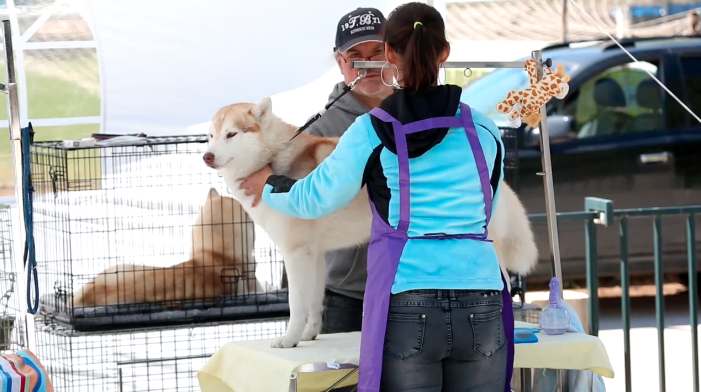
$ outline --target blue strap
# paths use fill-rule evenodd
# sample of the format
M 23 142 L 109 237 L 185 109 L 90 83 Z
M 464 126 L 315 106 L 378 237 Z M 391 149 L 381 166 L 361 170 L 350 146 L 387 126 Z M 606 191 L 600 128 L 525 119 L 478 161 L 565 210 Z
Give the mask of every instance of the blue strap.
M 34 132 L 31 123 L 26 127 L 21 129 L 21 139 L 22 183 L 23 213 L 25 225 L 26 237 L 24 252 L 24 263 L 27 268 L 27 302 L 28 312 L 32 314 L 36 314 L 39 306 L 39 293 L 38 276 L 33 233 L 33 211 L 32 198 L 33 188 L 31 180 L 30 145 L 31 145 Z M 32 304 L 31 292 L 32 278 L 34 279 L 34 304 Z

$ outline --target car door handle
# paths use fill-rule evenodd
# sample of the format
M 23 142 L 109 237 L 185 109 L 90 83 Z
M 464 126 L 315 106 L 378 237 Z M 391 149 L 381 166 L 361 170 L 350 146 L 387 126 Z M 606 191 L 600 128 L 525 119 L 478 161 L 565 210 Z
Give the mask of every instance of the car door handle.
M 652 153 L 646 154 L 642 154 L 638 157 L 640 158 L 640 163 L 644 164 L 657 163 L 668 163 L 670 159 L 672 154 L 666 151 L 662 152 Z

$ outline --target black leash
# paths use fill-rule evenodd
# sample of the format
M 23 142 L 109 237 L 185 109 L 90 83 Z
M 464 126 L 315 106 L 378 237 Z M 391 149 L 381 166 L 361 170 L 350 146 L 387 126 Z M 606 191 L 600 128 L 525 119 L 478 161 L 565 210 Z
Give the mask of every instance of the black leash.
M 298 129 L 296 133 L 288 142 L 290 142 L 310 126 L 316 121 L 336 102 L 347 93 L 351 91 L 366 75 L 366 72 L 363 68 L 355 80 L 348 85 L 344 87 L 342 93 L 337 96 L 334 100 L 327 104 L 324 108 L 309 119 L 303 126 Z

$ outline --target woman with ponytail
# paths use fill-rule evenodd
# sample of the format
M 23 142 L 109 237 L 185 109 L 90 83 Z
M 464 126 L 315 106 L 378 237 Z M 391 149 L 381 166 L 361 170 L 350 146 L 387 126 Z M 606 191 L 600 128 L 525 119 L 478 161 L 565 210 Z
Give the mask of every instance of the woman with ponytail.
M 260 191 L 267 206 L 287 215 L 313 220 L 330 214 L 349 204 L 366 184 L 374 217 L 367 263 L 368 276 L 364 300 L 358 391 L 469 392 L 509 392 L 513 366 L 513 315 L 511 301 L 494 247 L 487 237 L 487 228 L 500 192 L 504 152 L 499 130 L 493 121 L 460 101 L 461 87 L 438 84 L 439 66 L 446 61 L 450 52 L 441 15 L 432 6 L 414 2 L 399 6 L 390 14 L 384 28 L 385 54 L 396 81 L 383 80 L 386 85 L 395 85 L 396 91 L 369 113 L 359 117 L 342 136 L 334 152 L 308 176 L 299 180 L 274 175 L 267 169 L 255 176 L 265 176 L 267 183 Z

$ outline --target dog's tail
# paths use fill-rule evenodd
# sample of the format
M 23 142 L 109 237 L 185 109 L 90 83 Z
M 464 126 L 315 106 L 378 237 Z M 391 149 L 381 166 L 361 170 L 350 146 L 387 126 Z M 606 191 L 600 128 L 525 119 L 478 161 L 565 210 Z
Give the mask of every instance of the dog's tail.
M 118 292 L 117 288 L 121 287 L 124 292 L 125 280 L 124 271 L 135 271 L 135 266 L 127 264 L 128 265 L 113 266 L 103 271 L 73 293 L 73 307 L 82 307 L 103 306 L 114 302 L 118 302 L 117 296 Z
M 202 263 L 194 259 L 168 267 L 157 267 L 141 265 L 124 264 L 110 267 L 97 275 L 90 281 L 73 293 L 73 307 L 89 307 L 142 302 L 183 301 L 181 300 L 218 298 L 231 286 L 237 290 L 234 294 L 242 295 L 265 291 L 255 275 L 245 277 L 241 283 L 227 286 L 222 280 L 222 271 L 230 264 L 225 264 L 221 256 L 212 252 L 206 252 L 208 262 Z
M 500 184 L 501 188 L 501 193 L 489 226 L 489 236 L 493 241 L 501 265 L 511 272 L 522 275 L 526 275 L 534 269 L 538 262 L 538 251 L 531 225 L 524 207 L 516 194 L 503 180 Z
M 77 291 L 73 293 L 73 307 L 81 307 L 86 306 L 84 303 L 85 296 L 86 294 L 94 296 L 92 285 L 86 285 Z M 91 291 L 91 293 L 86 293 L 86 289 Z

